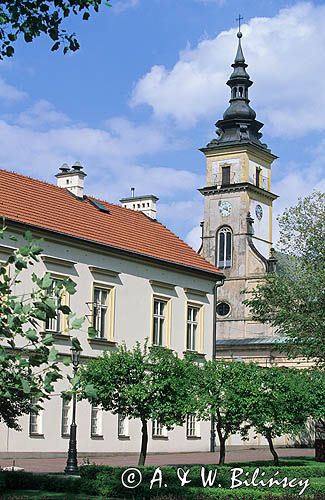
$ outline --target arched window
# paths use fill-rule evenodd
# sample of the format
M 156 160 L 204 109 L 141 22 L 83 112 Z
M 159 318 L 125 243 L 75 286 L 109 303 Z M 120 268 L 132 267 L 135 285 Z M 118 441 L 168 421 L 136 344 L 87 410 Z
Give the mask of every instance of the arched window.
M 216 264 L 220 269 L 227 268 L 231 267 L 232 263 L 232 230 L 228 227 L 223 227 L 218 231 L 217 236 L 217 260 Z

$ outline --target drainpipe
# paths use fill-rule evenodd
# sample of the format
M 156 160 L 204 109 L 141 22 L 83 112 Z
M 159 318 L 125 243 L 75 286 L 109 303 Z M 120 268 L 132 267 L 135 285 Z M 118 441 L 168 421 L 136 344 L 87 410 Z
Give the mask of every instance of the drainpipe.
M 216 351 L 217 329 L 216 316 L 217 296 L 217 292 L 218 288 L 224 285 L 225 277 L 223 277 L 220 281 L 216 282 L 214 286 L 214 290 L 213 311 L 213 337 L 212 356 L 212 360 L 216 359 Z M 210 452 L 215 452 L 216 447 L 215 442 L 216 437 L 215 424 L 215 419 L 213 415 L 211 418 L 210 442 Z

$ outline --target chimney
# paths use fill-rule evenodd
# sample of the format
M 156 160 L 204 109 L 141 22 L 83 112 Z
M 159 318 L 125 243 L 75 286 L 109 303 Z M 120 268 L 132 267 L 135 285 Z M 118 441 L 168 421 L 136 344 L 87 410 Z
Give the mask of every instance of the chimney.
M 80 162 L 75 162 L 71 169 L 66 163 L 61 166 L 60 171 L 56 176 L 57 180 L 57 186 L 66 189 L 79 198 L 83 198 L 84 192 L 84 179 L 87 174 L 81 170 L 84 168 L 81 166 Z
M 123 205 L 123 207 L 142 212 L 149 217 L 154 220 L 156 220 L 156 203 L 160 199 L 153 195 L 135 196 L 135 188 L 131 188 L 131 197 L 123 198 L 119 202 Z

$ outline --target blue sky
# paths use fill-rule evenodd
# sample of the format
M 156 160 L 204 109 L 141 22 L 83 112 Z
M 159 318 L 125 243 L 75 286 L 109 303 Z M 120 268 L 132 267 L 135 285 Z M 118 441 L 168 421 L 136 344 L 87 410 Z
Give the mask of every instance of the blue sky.
M 50 52 L 50 42 L 42 38 L 31 44 L 18 44 L 14 58 L 0 64 L 0 166 L 52 182 L 61 163 L 79 160 L 87 171 L 86 192 L 114 202 L 129 194 L 130 186 L 135 186 L 138 194 L 154 193 L 159 197 L 158 218 L 195 247 L 198 241 L 199 225 L 203 212 L 203 199 L 196 189 L 204 185 L 205 161 L 198 148 L 204 146 L 214 135 L 214 124 L 226 108 L 229 96 L 225 83 L 229 75 L 236 48 L 236 18 L 239 12 L 244 16 L 243 45 L 250 75 L 254 82 L 251 92 L 252 107 L 257 111 L 258 119 L 264 122 L 264 139 L 279 158 L 273 170 L 273 191 L 281 196 L 275 206 L 275 215 L 315 188 L 324 189 L 325 153 L 325 95 L 323 91 L 325 40 L 325 5 L 321 2 L 304 2 L 260 0 L 223 0 L 112 0 L 113 8 L 104 7 L 86 23 L 77 18 L 69 20 L 67 27 L 78 32 L 81 50 L 68 56 Z

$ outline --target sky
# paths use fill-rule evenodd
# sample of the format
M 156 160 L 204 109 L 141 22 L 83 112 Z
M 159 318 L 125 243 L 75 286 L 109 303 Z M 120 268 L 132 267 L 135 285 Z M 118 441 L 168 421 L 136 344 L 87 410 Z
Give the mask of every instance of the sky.
M 203 198 L 197 190 L 205 185 L 205 159 L 199 148 L 205 146 L 215 135 L 215 124 L 228 106 L 229 90 L 225 83 L 229 77 L 236 50 L 236 19 L 239 13 L 244 17 L 242 42 L 249 73 L 254 84 L 250 91 L 251 105 L 257 113 L 257 118 L 264 123 L 263 139 L 279 158 L 272 168 L 272 191 L 281 197 L 273 204 L 275 218 L 287 207 L 291 206 L 314 189 L 325 190 L 325 63 L 325 1 L 303 2 L 275 0 L 111 0 L 112 8 L 104 6 L 86 22 L 74 17 L 67 21 L 66 28 L 77 33 L 81 48 L 78 52 L 66 55 L 50 52 L 51 42 L 43 36 L 31 44 L 17 43 L 15 57 L 0 63 L 0 167 L 54 183 L 60 165 L 80 161 L 87 173 L 85 193 L 115 203 L 129 194 L 132 186 L 138 195 L 153 194 L 158 196 L 158 219 L 197 249 L 199 245 L 199 224 L 203 217 Z M 276 241 L 277 228 L 274 220 Z

